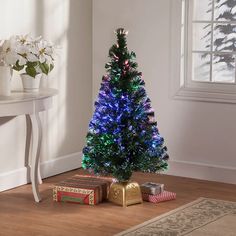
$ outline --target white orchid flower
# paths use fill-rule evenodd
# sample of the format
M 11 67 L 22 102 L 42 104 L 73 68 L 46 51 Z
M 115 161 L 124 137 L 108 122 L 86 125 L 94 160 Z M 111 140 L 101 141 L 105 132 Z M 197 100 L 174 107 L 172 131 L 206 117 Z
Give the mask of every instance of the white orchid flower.
M 15 41 L 14 37 L 12 37 L 8 40 L 3 41 L 3 42 L 1 46 L 1 59 L 4 63 L 8 65 L 12 65 L 16 63 L 17 59 L 17 54 L 15 50 Z
M 38 37 L 33 40 L 33 41 L 35 44 L 40 42 L 42 40 L 42 36 L 38 36 Z
M 53 50 L 51 46 L 49 46 L 48 42 L 44 40 L 40 41 L 37 45 L 38 55 L 40 63 L 48 62 L 46 63 L 51 64 L 52 62 L 52 58 L 51 56 L 53 52 Z
M 38 58 L 33 54 L 28 46 L 29 45 L 21 45 L 19 46 L 18 46 L 16 50 L 19 56 L 18 59 L 19 61 L 18 62 L 20 66 L 24 65 L 28 62 L 26 61 L 33 62 L 38 61 Z
M 28 44 L 32 42 L 34 40 L 27 34 L 25 35 L 19 35 L 15 36 L 17 42 L 18 42 L 23 45 L 24 44 Z
M 49 41 L 48 44 L 47 50 L 47 54 L 51 56 L 52 60 L 54 60 L 55 56 L 56 58 L 57 52 L 62 48 L 57 45 L 54 45 L 53 43 Z
M 37 73 L 48 73 L 52 70 L 54 63 L 55 46 L 52 43 L 45 40 L 40 36 L 36 38 L 33 38 L 28 35 L 23 35 L 13 36 L 8 40 L 0 41 L 0 63 L 5 65 L 9 65 L 13 67 L 17 71 L 25 70 L 27 68 L 33 67 Z M 30 62 L 38 62 L 36 63 L 28 63 Z M 45 64 L 47 65 L 40 65 Z

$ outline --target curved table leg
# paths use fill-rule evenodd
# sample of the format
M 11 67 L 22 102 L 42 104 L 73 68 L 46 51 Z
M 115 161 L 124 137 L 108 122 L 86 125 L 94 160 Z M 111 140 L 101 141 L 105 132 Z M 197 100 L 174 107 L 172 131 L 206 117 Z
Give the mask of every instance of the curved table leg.
M 38 172 L 40 151 L 42 139 L 42 127 L 39 115 L 38 113 L 34 114 L 29 114 L 32 125 L 32 158 L 31 173 L 31 177 L 32 187 L 34 198 L 36 202 L 40 202 L 41 200 L 41 198 L 39 194 L 38 185 L 38 181 L 39 177 Z
M 31 120 L 30 115 L 26 114 L 26 139 L 25 156 L 25 166 L 26 166 L 29 171 L 30 169 L 30 150 L 31 144 L 32 128 L 32 124 Z M 42 184 L 42 181 L 40 169 L 40 164 L 38 167 L 38 183 L 41 184 Z M 27 179 L 29 183 L 30 181 L 30 173 L 28 170 L 27 175 Z
M 28 114 L 24 116 L 26 116 L 26 138 L 25 155 L 25 167 L 27 167 L 27 182 L 30 182 L 30 149 L 32 129 L 32 124 L 31 122 L 30 117 Z
M 40 168 L 40 163 L 38 166 L 38 183 L 41 184 L 43 183 L 42 180 Z

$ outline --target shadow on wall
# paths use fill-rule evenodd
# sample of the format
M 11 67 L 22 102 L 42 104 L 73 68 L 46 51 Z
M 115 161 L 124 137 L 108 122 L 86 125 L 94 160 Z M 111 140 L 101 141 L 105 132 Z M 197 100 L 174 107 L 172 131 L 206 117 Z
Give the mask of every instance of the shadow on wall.
M 0 126 L 4 125 L 6 123 L 15 118 L 15 116 L 11 116 L 9 117 L 0 117 Z
M 66 112 L 65 112 L 67 121 L 65 128 L 67 131 L 65 145 L 74 142 L 74 152 L 81 151 L 83 147 L 88 127 L 88 123 L 91 117 L 92 105 L 92 1 L 74 0 L 70 1 L 68 28 L 67 35 L 68 48 L 67 49 L 67 59 L 66 78 L 67 80 L 65 92 L 66 96 L 65 101 Z
M 38 7 L 43 9 L 43 13 L 38 16 L 38 20 L 43 19 L 39 16 L 44 15 L 44 22 L 37 23 L 42 33 L 50 36 L 56 44 L 60 46 L 59 57 L 52 75 L 54 82 L 50 81 L 47 83 L 47 87 L 56 87 L 59 91 L 59 95 L 53 99 L 55 100 L 53 111 L 42 114 L 45 120 L 45 130 L 47 130 L 47 134 L 45 138 L 43 150 L 45 154 L 50 156 L 50 159 L 56 156 L 62 156 L 81 151 L 84 144 L 89 121 L 91 117 L 92 103 L 92 1 L 76 0 L 64 1 L 66 0 L 60 0 L 61 5 L 56 1 L 49 2 L 44 0 L 40 2 Z M 47 22 L 51 20 L 61 25 L 59 26 L 54 26 L 52 34 L 52 29 L 48 27 Z M 56 18 L 60 15 L 61 19 Z
M 84 143 L 89 120 L 91 116 L 92 82 L 92 1 L 74 0 L 69 1 L 61 0 L 59 2 L 54 0 L 49 2 L 45 1 L 37 1 L 37 8 L 39 13 L 36 14 L 36 24 L 39 30 L 38 32 L 43 35 L 47 35 L 51 39 L 60 47 L 58 60 L 56 63 L 55 69 L 50 76 L 54 81 L 49 78 L 49 81 L 44 81 L 46 87 L 53 87 L 59 89 L 59 95 L 54 98 L 54 106 L 52 110 L 42 114 L 43 121 L 46 132 L 43 143 L 43 150 L 42 157 L 47 156 L 51 159 L 57 156 L 62 156 L 81 151 Z M 53 28 L 48 26 L 48 22 L 54 22 Z M 60 19 L 57 18 L 60 14 Z

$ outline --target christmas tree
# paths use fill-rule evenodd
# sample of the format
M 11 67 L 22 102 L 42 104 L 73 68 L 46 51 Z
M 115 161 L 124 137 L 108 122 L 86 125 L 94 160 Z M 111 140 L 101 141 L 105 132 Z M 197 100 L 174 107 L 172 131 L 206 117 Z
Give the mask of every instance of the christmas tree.
M 96 174 L 111 174 L 120 181 L 126 181 L 130 179 L 133 171 L 152 172 L 156 173 L 166 169 L 168 157 L 167 149 L 164 145 L 164 140 L 160 135 L 154 117 L 154 112 L 151 107 L 151 102 L 146 93 L 142 77 L 142 73 L 136 70 L 138 66 L 135 60 L 136 56 L 134 52 L 128 52 L 126 39 L 127 31 L 121 28 L 116 30 L 117 39 L 117 43 L 112 46 L 109 51 L 110 62 L 106 64 L 107 75 L 103 76 L 98 98 L 95 104 L 95 111 L 89 126 L 89 130 L 87 136 L 87 143 L 83 150 L 83 156 L 82 167 L 91 170 Z

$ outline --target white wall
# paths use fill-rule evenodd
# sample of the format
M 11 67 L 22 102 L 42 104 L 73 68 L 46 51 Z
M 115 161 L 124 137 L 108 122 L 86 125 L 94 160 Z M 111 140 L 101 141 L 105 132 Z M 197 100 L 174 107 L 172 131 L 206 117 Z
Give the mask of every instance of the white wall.
M 170 169 L 168 173 L 176 175 L 233 183 L 236 183 L 236 152 L 235 148 L 236 132 L 235 118 L 236 116 L 236 108 L 234 104 L 227 104 L 174 100 L 169 96 L 170 78 L 170 24 L 171 0 L 100 0 L 98 1 L 93 1 L 93 98 L 96 99 L 102 76 L 105 72 L 104 65 L 107 61 L 108 50 L 115 40 L 114 30 L 119 27 L 123 27 L 129 30 L 128 41 L 129 49 L 135 50 L 139 66 L 139 70 L 143 72 L 143 77 L 146 83 L 146 87 L 148 94 L 152 101 L 152 105 L 156 112 L 156 117 L 161 134 L 164 136 L 170 155 Z
M 44 130 L 44 134 L 41 157 L 45 171 L 44 175 L 56 174 L 58 168 L 62 171 L 68 168 L 76 168 L 79 164 L 80 153 L 84 144 L 86 134 L 89 120 L 91 116 L 92 78 L 92 10 L 92 0 L 19 0 L 0 0 L 0 39 L 6 38 L 13 34 L 25 34 L 30 33 L 34 36 L 40 35 L 56 43 L 61 48 L 58 53 L 55 69 L 50 76 L 49 81 L 44 81 L 43 86 L 57 88 L 60 94 L 54 98 L 54 103 L 53 108 L 49 111 L 41 114 Z M 3 179 L 11 179 L 12 174 L 22 179 L 21 183 L 24 184 L 26 171 L 24 167 L 25 121 L 24 117 L 11 118 L 0 118 L 0 191 L 4 189 Z M 14 89 L 22 88 L 18 73 L 14 75 L 12 87 Z M 56 166 L 60 162 L 61 167 Z M 59 159 L 66 156 L 66 158 Z

